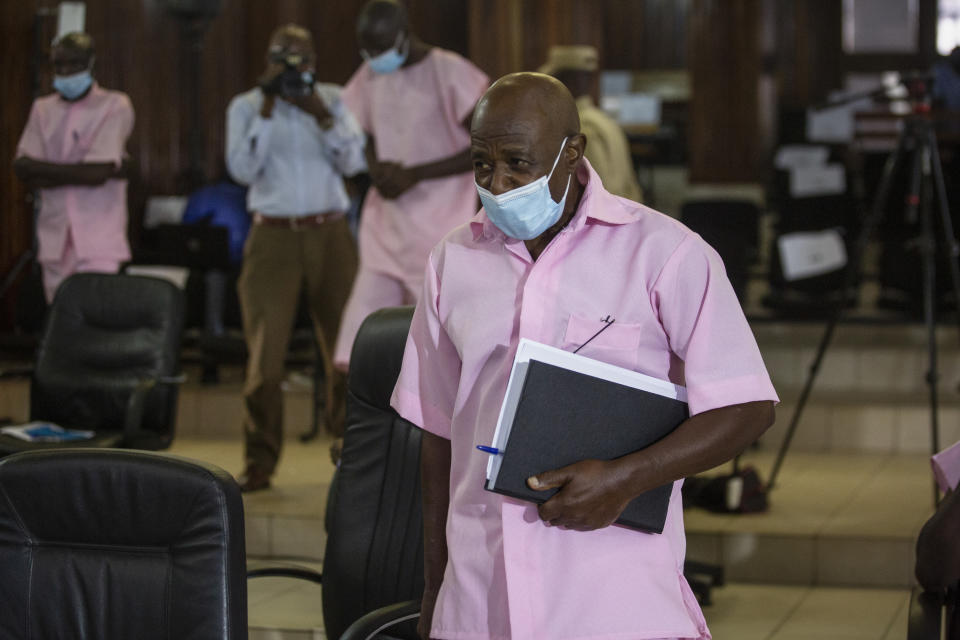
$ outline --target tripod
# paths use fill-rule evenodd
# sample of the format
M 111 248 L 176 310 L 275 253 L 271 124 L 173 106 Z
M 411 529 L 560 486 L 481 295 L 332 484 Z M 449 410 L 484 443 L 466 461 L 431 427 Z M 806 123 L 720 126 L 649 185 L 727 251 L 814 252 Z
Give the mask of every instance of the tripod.
M 958 263 L 960 248 L 955 237 L 947 201 L 942 169 L 933 123 L 929 116 L 928 82 L 922 81 L 907 87 L 915 99 L 913 114 L 907 118 L 898 138 L 897 147 L 886 160 L 876 197 L 853 248 L 845 271 L 841 296 L 829 319 L 776 459 L 767 486 L 768 491 L 772 490 L 813 387 L 818 372 L 857 276 L 868 242 L 881 221 L 896 170 L 907 155 L 911 156 L 908 192 L 905 203 L 905 219 L 912 222 L 920 221 L 920 249 L 922 264 L 922 279 L 923 313 L 927 336 L 928 368 L 926 379 L 929 390 L 932 453 L 939 451 L 938 398 L 938 373 L 935 306 L 936 248 L 932 202 L 935 198 L 938 204 L 940 232 L 949 249 L 948 259 L 955 302 L 960 314 L 960 267 Z M 939 493 L 934 483 L 934 503 L 939 503 Z

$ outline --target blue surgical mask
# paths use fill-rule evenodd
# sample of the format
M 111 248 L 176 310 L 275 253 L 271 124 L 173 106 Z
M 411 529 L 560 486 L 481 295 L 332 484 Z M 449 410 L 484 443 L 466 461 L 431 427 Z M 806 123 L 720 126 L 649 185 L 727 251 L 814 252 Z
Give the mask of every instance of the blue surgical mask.
M 567 139 L 565 137 L 550 173 L 528 184 L 497 195 L 476 184 L 477 190 L 487 216 L 500 230 L 510 237 L 522 240 L 529 240 L 537 237 L 557 222 L 562 215 L 570 183 L 570 175 L 562 199 L 556 203 L 550 193 L 549 182 L 563 152 Z
M 407 58 L 409 53 L 409 40 L 407 40 L 401 50 L 402 33 L 398 33 L 396 41 L 393 47 L 374 57 L 370 57 L 364 50 L 361 50 L 361 55 L 375 73 L 382 74 L 388 74 L 397 70 L 403 65 Z
M 67 100 L 75 100 L 86 92 L 93 83 L 92 72 L 88 69 L 80 72 L 65 76 L 55 76 L 53 80 L 53 88 Z

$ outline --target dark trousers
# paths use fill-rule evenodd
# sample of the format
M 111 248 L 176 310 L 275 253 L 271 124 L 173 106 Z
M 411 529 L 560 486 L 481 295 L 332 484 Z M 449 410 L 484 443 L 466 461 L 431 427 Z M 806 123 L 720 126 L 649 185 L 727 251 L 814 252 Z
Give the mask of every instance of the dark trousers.
M 238 287 L 245 338 L 249 353 L 244 390 L 245 416 L 244 422 L 246 463 L 272 473 L 279 459 L 283 441 L 283 399 L 281 384 L 285 377 L 285 359 L 296 315 L 301 290 L 305 290 L 326 373 L 326 397 L 324 415 L 326 430 L 340 436 L 343 429 L 345 394 L 345 375 L 334 370 L 331 362 L 333 342 L 336 338 L 342 311 L 348 297 L 357 268 L 357 250 L 345 217 L 317 226 L 295 229 L 254 224 L 245 245 L 243 265 Z

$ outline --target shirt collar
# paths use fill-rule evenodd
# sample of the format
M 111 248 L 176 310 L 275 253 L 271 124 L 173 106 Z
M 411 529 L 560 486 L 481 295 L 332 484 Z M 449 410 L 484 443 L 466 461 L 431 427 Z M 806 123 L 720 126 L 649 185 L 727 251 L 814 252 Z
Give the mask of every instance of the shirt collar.
M 575 231 L 594 221 L 609 224 L 627 224 L 638 220 L 637 210 L 641 205 L 630 206 L 627 202 L 609 193 L 603 186 L 599 177 L 586 158 L 583 158 L 575 174 L 577 180 L 585 186 L 578 209 L 573 218 L 564 231 Z M 470 226 L 475 240 L 501 238 L 509 239 L 487 216 L 483 208 L 471 219 Z

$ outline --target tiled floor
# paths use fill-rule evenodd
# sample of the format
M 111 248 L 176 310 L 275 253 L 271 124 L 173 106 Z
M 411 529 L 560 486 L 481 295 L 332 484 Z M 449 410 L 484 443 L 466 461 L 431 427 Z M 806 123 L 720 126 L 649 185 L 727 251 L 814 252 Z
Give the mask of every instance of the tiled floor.
M 768 513 L 746 516 L 722 516 L 691 509 L 686 514 L 691 556 L 725 563 L 730 584 L 714 591 L 714 604 L 704 611 L 716 640 L 887 640 L 904 638 L 915 532 L 931 510 L 929 467 L 924 456 L 796 453 L 788 457 Z M 322 438 L 309 444 L 288 441 L 274 489 L 245 497 L 248 545 L 253 563 L 265 556 L 294 556 L 313 558 L 315 568 L 323 557 L 322 516 L 327 485 L 333 468 L 327 456 L 328 441 Z M 251 581 L 249 597 L 252 640 L 323 639 L 320 587 L 286 579 L 262 578 Z M 234 473 L 241 469 L 239 441 L 181 439 L 170 452 L 215 463 Z M 772 458 L 771 452 L 751 452 L 744 463 L 756 465 L 766 478 Z M 872 588 L 885 582 L 897 584 L 895 588 Z
M 860 589 L 731 584 L 715 591 L 713 606 L 703 609 L 714 640 L 903 640 L 906 636 L 909 592 L 901 590 Z M 270 578 L 251 580 L 248 597 L 251 640 L 317 640 L 325 637 L 322 630 L 321 587 L 307 582 Z

